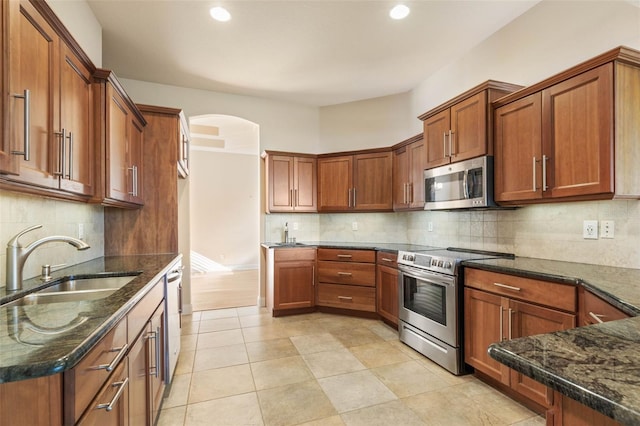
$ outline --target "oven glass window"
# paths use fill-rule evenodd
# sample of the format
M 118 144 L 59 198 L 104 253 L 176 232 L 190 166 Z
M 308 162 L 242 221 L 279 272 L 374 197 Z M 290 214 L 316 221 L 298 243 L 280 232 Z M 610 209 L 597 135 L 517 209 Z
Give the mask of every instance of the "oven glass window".
M 404 307 L 431 320 L 446 326 L 446 287 L 426 281 L 420 280 L 413 277 L 404 276 Z

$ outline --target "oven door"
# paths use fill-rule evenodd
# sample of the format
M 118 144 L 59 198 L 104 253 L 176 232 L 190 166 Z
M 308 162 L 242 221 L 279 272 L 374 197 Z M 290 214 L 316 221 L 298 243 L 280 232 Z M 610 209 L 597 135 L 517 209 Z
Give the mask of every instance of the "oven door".
M 404 265 L 397 265 L 400 271 L 399 278 L 399 319 L 453 347 L 460 346 L 458 331 L 458 317 L 456 277 L 435 273 Z

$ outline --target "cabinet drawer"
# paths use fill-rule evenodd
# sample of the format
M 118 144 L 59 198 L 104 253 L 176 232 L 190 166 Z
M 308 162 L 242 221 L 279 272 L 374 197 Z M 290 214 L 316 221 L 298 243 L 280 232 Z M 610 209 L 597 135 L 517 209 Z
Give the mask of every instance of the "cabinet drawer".
M 72 369 L 64 373 L 65 407 L 65 419 L 73 419 L 73 422 L 77 421 L 85 410 L 89 403 L 107 380 L 127 351 L 127 320 L 122 320 L 95 345 L 87 355 Z M 68 394 L 72 398 L 66 398 Z
M 570 312 L 577 312 L 577 290 L 575 286 L 560 284 L 503 274 L 469 268 L 465 268 L 465 287 L 471 287 L 516 299 L 520 299 L 526 301 Z
M 336 249 L 318 248 L 318 260 L 349 262 L 354 262 L 375 263 L 376 260 L 375 255 L 375 251 L 369 250 L 356 250 Z
M 164 290 L 163 279 L 159 279 L 150 292 L 129 312 L 127 317 L 128 327 L 128 341 L 133 342 L 137 336 L 144 327 L 158 306 L 162 301 L 164 297 Z
M 375 288 L 333 284 L 320 283 L 318 286 L 318 296 L 317 305 L 341 308 L 353 310 L 357 310 L 375 312 Z
M 318 264 L 318 282 L 345 284 L 375 287 L 375 264 L 361 263 L 319 261 Z
M 274 254 L 274 262 L 285 261 L 310 260 L 312 261 L 316 259 L 316 248 L 281 248 L 279 249 L 275 249 Z
M 582 325 L 587 325 L 627 318 L 630 316 L 589 291 L 584 290 L 583 295 L 583 303 L 581 309 L 584 320 Z
M 117 425 L 126 425 L 129 397 L 127 359 L 126 357 L 118 366 L 111 377 L 103 387 L 97 396 L 92 402 L 86 413 L 78 423 L 78 426 L 92 426 Z M 110 410 L 106 406 L 113 404 Z
M 376 261 L 378 265 L 382 265 L 387 266 L 394 268 L 397 268 L 397 253 L 383 252 L 379 251 L 381 252 L 377 252 L 376 257 Z

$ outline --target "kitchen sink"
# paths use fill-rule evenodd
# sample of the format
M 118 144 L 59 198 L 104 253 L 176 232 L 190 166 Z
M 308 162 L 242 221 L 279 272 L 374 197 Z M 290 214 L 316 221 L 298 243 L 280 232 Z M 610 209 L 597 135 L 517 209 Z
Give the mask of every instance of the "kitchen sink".
M 2 306 L 19 306 L 68 302 L 94 300 L 106 298 L 131 281 L 138 275 L 128 276 L 106 277 L 98 277 L 74 279 L 70 279 L 51 286 L 30 294 Z
M 291 247 L 302 246 L 306 246 L 306 244 L 301 243 L 297 242 L 293 243 L 287 243 L 281 242 L 283 243 L 275 243 L 276 246 Z

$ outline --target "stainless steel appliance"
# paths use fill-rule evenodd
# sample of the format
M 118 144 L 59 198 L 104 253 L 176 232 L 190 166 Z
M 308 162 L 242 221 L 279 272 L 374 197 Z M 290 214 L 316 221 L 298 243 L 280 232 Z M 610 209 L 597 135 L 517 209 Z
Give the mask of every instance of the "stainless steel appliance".
M 463 284 L 461 261 L 501 257 L 514 257 L 508 254 L 467 250 L 451 248 L 446 249 L 430 248 L 415 252 L 400 251 L 398 255 L 399 283 L 399 328 L 400 340 L 456 375 L 465 373 L 463 349 Z
M 166 276 L 165 283 L 165 328 L 166 332 L 165 341 L 165 346 L 166 368 L 165 375 L 167 385 L 171 382 L 177 363 L 180 350 L 182 300 L 182 273 L 183 269 L 181 259 L 172 265 Z
M 497 207 L 493 198 L 493 156 L 484 156 L 430 169 L 424 170 L 425 188 L 425 210 L 443 210 L 473 208 L 484 208 Z

